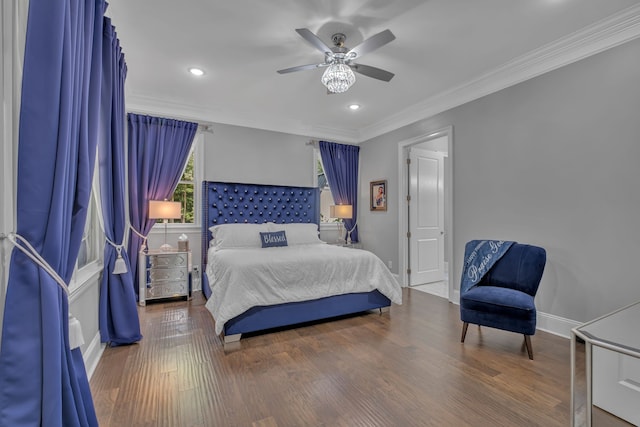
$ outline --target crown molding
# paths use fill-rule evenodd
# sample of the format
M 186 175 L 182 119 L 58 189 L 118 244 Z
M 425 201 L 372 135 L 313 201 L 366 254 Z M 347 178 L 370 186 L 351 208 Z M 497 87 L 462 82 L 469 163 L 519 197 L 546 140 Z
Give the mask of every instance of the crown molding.
M 360 138 L 360 131 L 353 129 L 338 129 L 330 127 L 325 127 L 317 125 L 309 127 L 310 136 L 319 140 L 329 140 L 335 142 L 347 143 L 352 144 L 357 144 L 362 141 Z
M 435 115 L 474 100 L 599 53 L 640 37 L 640 5 L 635 5 L 607 18 L 521 56 L 479 77 L 454 88 L 443 92 L 405 109 L 371 126 L 361 129 L 359 137 L 360 141 L 365 141 Z
M 209 125 L 217 123 L 236 126 L 240 126 L 276 132 L 285 133 L 321 139 L 328 139 L 348 143 L 355 143 L 360 142 L 360 131 L 349 129 L 339 129 L 314 125 L 307 126 L 303 123 L 297 123 L 287 120 L 264 115 L 261 121 L 239 119 L 239 117 L 252 117 L 252 114 L 243 114 L 236 111 L 231 115 L 223 108 L 209 109 L 176 102 L 171 102 L 152 97 L 126 92 L 126 109 L 130 112 L 163 116 L 184 120 L 193 121 Z

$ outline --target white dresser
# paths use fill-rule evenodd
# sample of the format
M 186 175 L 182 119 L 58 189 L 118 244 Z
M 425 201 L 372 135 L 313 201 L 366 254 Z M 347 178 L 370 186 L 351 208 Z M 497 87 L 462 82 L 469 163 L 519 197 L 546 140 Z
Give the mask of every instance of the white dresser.
M 191 261 L 191 251 L 173 251 L 149 250 L 146 252 L 140 252 L 139 259 L 139 305 L 144 306 L 148 300 L 162 299 L 183 296 L 190 300 L 191 295 L 190 283 Z

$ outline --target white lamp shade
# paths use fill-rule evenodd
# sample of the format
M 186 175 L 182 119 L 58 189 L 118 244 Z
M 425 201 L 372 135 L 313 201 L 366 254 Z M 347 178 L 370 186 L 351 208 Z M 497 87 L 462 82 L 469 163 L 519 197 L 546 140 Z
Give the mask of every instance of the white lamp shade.
M 352 205 L 330 205 L 330 217 L 332 218 L 351 219 L 353 216 L 353 210 Z
M 181 202 L 176 202 L 164 200 L 149 200 L 149 213 L 148 215 L 149 219 L 177 219 L 181 218 Z

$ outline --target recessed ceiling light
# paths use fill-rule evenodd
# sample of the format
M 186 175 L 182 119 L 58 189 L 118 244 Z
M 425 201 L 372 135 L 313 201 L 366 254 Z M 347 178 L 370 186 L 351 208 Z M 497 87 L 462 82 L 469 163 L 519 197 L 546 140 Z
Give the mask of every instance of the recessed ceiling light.
M 358 110 L 360 107 L 360 105 L 358 104 L 351 104 L 350 106 L 349 104 L 349 109 L 354 110 Z
M 204 75 L 204 71 L 203 70 L 198 68 L 192 67 L 191 69 L 190 67 L 188 71 L 192 74 L 196 76 L 200 76 Z

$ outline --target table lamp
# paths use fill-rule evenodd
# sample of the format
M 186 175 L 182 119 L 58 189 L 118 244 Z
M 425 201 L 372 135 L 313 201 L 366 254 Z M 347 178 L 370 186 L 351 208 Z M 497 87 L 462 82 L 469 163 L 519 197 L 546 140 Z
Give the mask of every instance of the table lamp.
M 351 219 L 353 216 L 353 210 L 352 205 L 343 205 L 330 205 L 330 217 L 340 219 L 339 224 L 338 241 L 344 242 L 342 235 L 342 231 L 343 219 Z
M 167 200 L 149 200 L 149 213 L 148 215 L 149 219 L 160 219 L 164 220 L 165 227 L 164 240 L 164 244 L 159 248 L 163 251 L 170 251 L 174 249 L 167 242 L 167 225 L 169 219 L 177 219 L 181 218 L 181 203 Z

